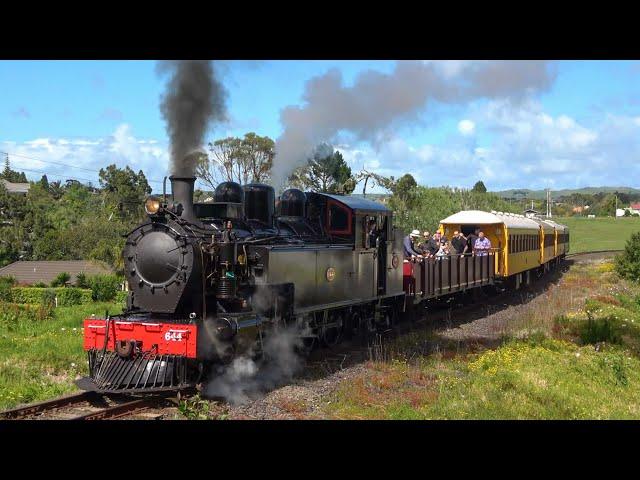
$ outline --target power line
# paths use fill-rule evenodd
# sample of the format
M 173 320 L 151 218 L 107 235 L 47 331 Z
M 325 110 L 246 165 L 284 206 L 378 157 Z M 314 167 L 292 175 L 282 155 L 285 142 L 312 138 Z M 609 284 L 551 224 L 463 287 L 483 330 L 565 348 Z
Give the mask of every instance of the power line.
M 57 174 L 38 171 L 22 168 L 20 166 L 20 169 L 27 172 L 40 174 L 50 176 L 58 177 L 73 180 L 84 181 L 92 183 L 96 180 L 94 180 L 78 177 L 73 177 L 66 175 Z
M 7 158 L 10 156 L 19 157 L 34 160 L 39 162 L 62 166 L 99 174 L 100 172 L 95 170 L 63 163 L 61 162 L 56 162 L 48 160 L 44 160 L 30 156 L 19 154 L 12 153 L 4 151 L 0 151 L 0 153 L 4 154 Z M 147 179 L 148 182 L 161 184 L 164 182 L 161 180 Z M 30 170 L 21 167 L 17 167 L 29 172 Z M 50 174 L 57 177 L 62 175 Z M 89 181 L 94 182 L 94 180 L 86 180 Z M 40 172 L 34 172 L 37 173 L 42 173 Z

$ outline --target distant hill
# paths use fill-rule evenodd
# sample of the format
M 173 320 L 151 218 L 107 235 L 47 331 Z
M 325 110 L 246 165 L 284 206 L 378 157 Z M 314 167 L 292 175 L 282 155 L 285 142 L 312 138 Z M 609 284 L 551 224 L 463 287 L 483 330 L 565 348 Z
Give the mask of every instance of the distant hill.
M 640 194 L 640 189 L 628 187 L 585 187 L 577 189 L 570 189 L 552 190 L 551 192 L 553 200 L 563 196 L 567 196 L 576 193 L 587 194 L 592 195 L 601 192 L 612 193 L 618 191 L 619 193 L 634 194 Z M 496 191 L 496 194 L 504 198 L 524 198 L 542 200 L 546 199 L 546 190 L 511 189 L 510 190 Z

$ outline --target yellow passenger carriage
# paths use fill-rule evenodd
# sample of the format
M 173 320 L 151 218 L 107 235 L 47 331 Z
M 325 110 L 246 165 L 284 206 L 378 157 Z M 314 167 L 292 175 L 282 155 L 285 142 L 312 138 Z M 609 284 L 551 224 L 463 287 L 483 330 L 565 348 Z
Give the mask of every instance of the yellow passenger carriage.
M 439 229 L 448 238 L 452 238 L 454 230 L 460 231 L 466 236 L 473 233 L 476 229 L 480 229 L 491 242 L 494 255 L 496 277 L 513 282 L 517 288 L 523 283 L 529 283 L 531 279 L 531 273 L 538 269 L 546 270 L 568 251 L 568 228 L 554 222 L 530 218 L 517 214 L 498 212 L 488 212 L 471 210 L 458 212 L 441 221 Z

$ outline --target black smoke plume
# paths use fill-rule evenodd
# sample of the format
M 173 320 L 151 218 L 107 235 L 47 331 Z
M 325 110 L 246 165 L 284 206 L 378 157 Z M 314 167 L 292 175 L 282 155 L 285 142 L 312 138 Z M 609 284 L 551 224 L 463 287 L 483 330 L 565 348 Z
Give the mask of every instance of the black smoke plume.
M 203 60 L 189 61 L 163 61 L 158 66 L 158 73 L 167 73 L 171 75 L 161 102 L 161 111 L 165 120 L 171 144 L 171 174 L 178 176 L 193 176 L 198 156 L 190 154 L 201 149 L 204 142 L 204 137 L 211 122 L 220 122 L 226 120 L 226 91 L 217 77 L 213 61 Z

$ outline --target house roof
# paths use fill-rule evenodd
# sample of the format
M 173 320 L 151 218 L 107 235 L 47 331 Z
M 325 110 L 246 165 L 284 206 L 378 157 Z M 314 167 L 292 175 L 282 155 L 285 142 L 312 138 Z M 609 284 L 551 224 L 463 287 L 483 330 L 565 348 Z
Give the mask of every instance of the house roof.
M 632 203 L 630 204 L 630 208 L 634 210 L 640 210 L 640 202 L 638 203 Z
M 7 190 L 11 193 L 25 193 L 25 194 L 29 191 L 30 185 L 29 183 L 16 183 L 10 182 L 5 179 L 0 179 L 0 180 L 4 185 Z
M 18 261 L 8 265 L 0 269 L 0 276 L 14 276 L 19 283 L 26 284 L 33 284 L 39 282 L 43 282 L 49 284 L 59 273 L 66 272 L 71 275 L 70 283 L 75 283 L 77 274 L 82 272 L 88 275 L 105 274 L 114 273 L 111 269 L 101 264 L 89 261 L 79 260 L 75 261 Z

